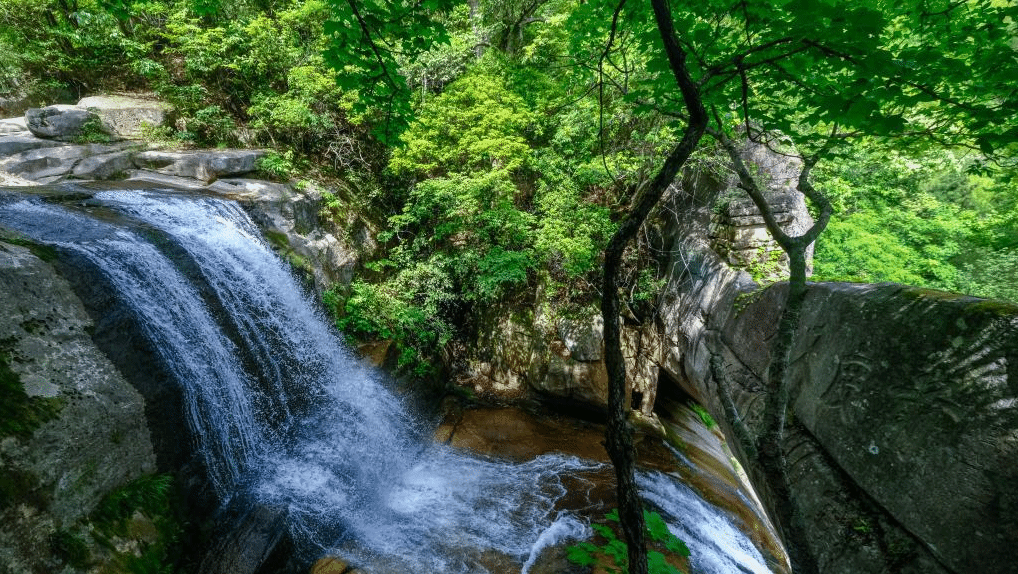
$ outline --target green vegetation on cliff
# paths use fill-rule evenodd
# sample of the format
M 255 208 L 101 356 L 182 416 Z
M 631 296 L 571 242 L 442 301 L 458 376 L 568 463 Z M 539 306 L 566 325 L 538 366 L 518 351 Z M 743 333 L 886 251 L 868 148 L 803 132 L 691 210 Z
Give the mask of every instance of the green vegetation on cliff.
M 0 344 L 0 413 L 0 438 L 8 436 L 27 437 L 38 427 L 58 414 L 64 404 L 60 398 L 32 397 L 26 394 L 20 376 L 10 368 L 13 355 L 13 339 L 1 339 Z
M 333 299 L 343 327 L 362 338 L 394 338 L 402 345 L 402 364 L 423 368 L 452 337 L 468 335 L 473 312 L 503 300 L 528 300 L 539 286 L 550 299 L 578 307 L 595 305 L 602 250 L 637 190 L 645 189 L 655 166 L 679 137 L 668 110 L 676 101 L 646 6 L 631 2 L 611 20 L 613 4 L 563 2 L 356 2 L 386 50 L 357 52 L 360 26 L 345 3 L 305 0 L 255 2 L 52 0 L 0 0 L 0 95 L 59 87 L 83 94 L 107 90 L 151 90 L 174 103 L 179 113 L 172 127 L 157 134 L 185 144 L 269 146 L 278 150 L 261 163 L 264 173 L 284 179 L 303 170 L 352 182 L 346 203 L 380 222 L 382 249 L 349 292 L 337 291 Z M 926 146 L 892 151 L 866 143 L 819 165 L 815 173 L 835 202 L 835 218 L 816 249 L 818 278 L 901 282 L 1014 299 L 1013 277 L 1018 268 L 1016 197 L 1010 171 L 985 161 L 980 151 L 951 155 Z M 629 256 L 623 290 L 633 295 L 630 306 L 637 310 L 649 299 L 659 276 L 650 236 Z M 853 122 L 879 110 L 861 80 L 820 102 L 825 106 L 840 98 Z M 755 111 L 770 122 L 769 110 L 794 106 L 793 94 L 778 90 Z M 692 13 L 677 14 L 694 44 L 712 34 Z M 717 87 L 714 101 L 735 104 L 743 98 L 737 81 L 733 89 Z M 721 156 L 708 145 L 695 155 L 715 172 Z M 1001 31 L 976 27 L 971 33 L 995 42 Z M 758 18 L 786 17 L 760 5 Z M 804 121 L 816 102 L 801 101 Z M 1000 148 L 1000 139 L 972 144 Z M 1001 30 L 1013 34 L 1014 23 L 1003 22 Z M 912 54 L 919 62 L 934 52 Z M 1010 56 L 997 54 L 1004 69 Z M 960 78 L 952 67 L 943 73 Z

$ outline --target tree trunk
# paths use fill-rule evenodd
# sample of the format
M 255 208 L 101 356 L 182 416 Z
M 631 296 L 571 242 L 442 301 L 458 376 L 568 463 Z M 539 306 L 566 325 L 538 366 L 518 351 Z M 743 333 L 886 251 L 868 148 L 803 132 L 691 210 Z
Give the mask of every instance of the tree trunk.
M 793 248 L 787 251 L 789 258 L 789 284 L 768 369 L 768 394 L 765 401 L 764 418 L 764 431 L 757 442 L 758 463 L 772 497 L 772 505 L 795 574 L 819 574 L 818 566 L 809 546 L 805 524 L 792 498 L 787 462 L 783 449 L 786 422 L 790 399 L 790 386 L 787 374 L 791 350 L 799 324 L 806 292 L 805 261 L 806 246 L 798 242 Z
M 621 346 L 620 306 L 618 280 L 624 250 L 696 148 L 706 128 L 708 118 L 697 88 L 686 69 L 686 54 L 677 41 L 667 0 L 652 0 L 656 20 L 672 70 L 683 96 L 690 118 L 682 138 L 669 154 L 664 164 L 646 191 L 635 200 L 633 208 L 622 222 L 606 247 L 601 308 L 604 326 L 605 362 L 608 375 L 608 417 L 606 447 L 615 469 L 620 521 L 624 538 L 627 543 L 630 574 L 648 574 L 644 519 L 635 478 L 635 455 L 626 406 L 626 372 Z
M 787 374 L 791 350 L 799 325 L 806 292 L 806 251 L 827 225 L 832 211 L 829 201 L 809 183 L 809 175 L 819 156 L 826 150 L 826 146 L 816 155 L 804 158 L 797 189 L 812 201 L 820 210 L 817 221 L 801 236 L 791 237 L 780 228 L 762 191 L 744 163 L 736 147 L 719 128 L 710 132 L 728 153 L 740 183 L 761 213 L 768 231 L 789 257 L 789 283 L 767 373 L 768 390 L 764 410 L 764 431 L 756 440 L 756 461 L 771 495 L 771 505 L 795 574 L 818 574 L 819 568 L 810 547 L 803 519 L 792 498 L 786 459 L 783 450 L 784 434 L 790 400 L 790 386 Z

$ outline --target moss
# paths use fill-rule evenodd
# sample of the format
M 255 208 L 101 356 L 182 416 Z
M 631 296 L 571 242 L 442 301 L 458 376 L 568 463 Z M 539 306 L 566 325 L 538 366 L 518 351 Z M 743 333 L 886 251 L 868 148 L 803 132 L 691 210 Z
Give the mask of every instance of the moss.
M 265 237 L 275 249 L 285 250 L 289 250 L 289 241 L 287 236 L 285 233 L 276 231 L 265 230 L 263 233 Z
M 99 544 L 114 550 L 126 539 L 135 540 L 140 553 L 114 551 L 114 563 L 117 567 L 116 571 L 128 573 L 170 573 L 176 570 L 175 566 L 183 552 L 181 542 L 184 525 L 181 501 L 176 496 L 172 476 L 167 474 L 143 476 L 107 494 L 90 517 L 92 525 L 92 535 Z
M 735 298 L 732 305 L 736 316 L 740 315 L 750 304 L 754 302 L 763 291 L 760 289 L 754 289 L 756 290 L 739 293 Z
M 909 286 L 902 289 L 901 296 L 912 300 L 954 301 L 965 298 L 969 298 L 969 296 L 951 292 L 928 288 L 916 287 Z
M 80 536 L 65 530 L 58 530 L 50 536 L 50 545 L 51 551 L 60 561 L 69 565 L 77 569 L 84 570 L 90 566 L 90 552 L 87 544 Z
M 127 520 L 139 511 L 153 519 L 170 513 L 171 506 L 172 478 L 169 474 L 143 476 L 107 494 L 99 504 L 92 515 L 92 521 L 98 531 L 108 535 L 121 535 L 126 534 Z
M 968 305 L 965 310 L 969 313 L 974 314 L 984 314 L 1002 317 L 1018 316 L 1018 304 L 1000 300 L 986 299 Z
M 51 246 L 41 244 L 13 234 L 0 228 L 0 241 L 10 244 L 28 248 L 36 257 L 46 262 L 53 262 L 57 257 L 57 250 Z
M 51 500 L 38 486 L 40 482 L 39 478 L 30 472 L 12 468 L 2 468 L 0 472 L 0 509 L 11 507 L 17 504 L 26 504 L 41 509 L 47 508 Z
M 0 404 L 0 436 L 15 436 L 26 439 L 42 424 L 56 417 L 62 408 L 64 403 L 61 398 L 30 397 L 26 394 L 19 375 L 11 369 L 15 338 L 0 339 L 0 397 L 4 397 Z
M 34 335 L 38 335 L 46 330 L 46 322 L 38 318 L 34 318 L 22 322 L 20 326 L 27 332 Z

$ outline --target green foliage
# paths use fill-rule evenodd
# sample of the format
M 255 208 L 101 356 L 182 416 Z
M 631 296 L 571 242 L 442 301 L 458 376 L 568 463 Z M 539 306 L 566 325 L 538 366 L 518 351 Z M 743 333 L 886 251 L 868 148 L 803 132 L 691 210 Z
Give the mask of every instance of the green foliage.
M 113 140 L 110 135 L 106 130 L 101 119 L 96 116 L 92 116 L 82 125 L 81 132 L 75 139 L 75 143 L 83 144 L 92 143 L 107 143 Z
M 376 133 L 383 141 L 391 142 L 405 129 L 411 116 L 411 93 L 397 61 L 397 56 L 410 60 L 428 51 L 437 44 L 447 43 L 449 38 L 446 28 L 438 19 L 439 15 L 451 9 L 454 3 L 450 0 L 397 1 L 361 0 L 330 0 L 332 16 L 323 27 L 329 42 L 325 56 L 327 63 L 338 72 L 337 80 L 341 89 L 358 92 L 358 98 L 353 109 L 360 114 L 380 112 L 381 116 Z
M 90 553 L 87 543 L 79 536 L 66 530 L 61 529 L 53 533 L 50 538 L 50 547 L 52 554 L 62 561 L 77 569 L 84 570 L 90 565 Z
M 4 397 L 0 404 L 0 437 L 11 436 L 22 438 L 30 437 L 34 430 L 46 422 L 55 418 L 64 405 L 60 398 L 30 397 L 25 392 L 20 377 L 11 368 L 14 339 L 2 339 L 0 343 L 0 396 Z
M 815 255 L 815 278 L 825 280 L 846 280 L 860 282 L 893 282 L 1013 300 L 1018 296 L 1011 279 L 1015 270 L 1014 240 L 1018 210 L 1005 198 L 1013 195 L 1011 183 L 1003 179 L 974 175 L 966 171 L 966 163 L 950 153 L 929 151 L 920 159 L 875 148 L 817 169 L 839 213 L 818 242 Z
M 628 572 L 627 545 L 617 537 L 614 529 L 604 524 L 592 524 L 591 526 L 604 542 L 597 544 L 587 541 L 566 548 L 567 558 L 570 562 L 583 566 L 591 566 L 598 564 L 609 572 L 616 574 L 624 574 Z M 663 519 L 658 513 L 644 510 L 644 517 L 650 546 L 667 552 L 672 555 L 687 557 L 691 554 L 685 543 L 671 533 Z M 648 565 L 650 574 L 681 574 L 680 570 L 667 562 L 665 554 L 656 550 L 649 550 L 648 555 Z M 610 521 L 618 523 L 620 518 L 616 509 L 605 516 Z
M 480 74 L 469 74 L 450 85 L 445 92 L 424 104 L 415 121 L 401 138 L 402 146 L 394 152 L 389 168 L 398 174 L 411 173 L 423 176 L 438 176 L 454 173 L 468 173 L 495 169 L 512 171 L 525 166 L 530 150 L 526 136 L 527 129 L 534 123 L 533 114 L 522 99 L 507 89 L 503 82 L 495 76 Z
M 394 278 L 379 285 L 358 281 L 353 282 L 349 295 L 344 297 L 333 291 L 327 292 L 324 299 L 336 318 L 337 327 L 349 335 L 365 340 L 391 340 L 396 344 L 398 351 L 397 367 L 422 378 L 433 373 L 435 353 L 449 341 L 453 332 L 451 324 L 443 318 L 445 309 L 453 301 L 451 281 L 446 270 L 438 265 L 422 263 L 401 271 Z
M 708 429 L 712 429 L 718 426 L 716 422 L 708 411 L 701 405 L 694 403 L 690 403 L 690 408 L 697 414 Z
M 173 481 L 171 474 L 143 476 L 107 494 L 92 514 L 92 521 L 100 531 L 110 534 L 125 534 L 126 522 L 138 511 L 152 518 L 167 516 L 171 514 L 171 500 Z
M 277 180 L 287 180 L 293 176 L 297 172 L 294 162 L 294 154 L 292 150 L 288 150 L 282 153 L 271 151 L 259 159 L 256 166 L 258 170 Z
M 114 550 L 115 561 L 120 571 L 132 574 L 173 574 L 180 557 L 180 538 L 184 524 L 178 516 L 178 505 L 174 494 L 173 477 L 167 474 L 143 476 L 107 494 L 90 516 L 94 528 L 92 534 L 100 543 Z M 114 538 L 138 538 L 130 529 L 130 525 L 138 512 L 151 520 L 158 532 L 154 539 L 140 538 L 140 553 L 116 551 Z

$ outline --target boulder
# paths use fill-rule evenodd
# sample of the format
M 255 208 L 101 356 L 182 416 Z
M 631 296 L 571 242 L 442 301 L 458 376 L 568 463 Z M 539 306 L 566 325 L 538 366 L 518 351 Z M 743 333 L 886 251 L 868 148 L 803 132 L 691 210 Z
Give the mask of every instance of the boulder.
M 0 159 L 30 150 L 48 147 L 57 147 L 64 144 L 51 140 L 39 138 L 29 133 L 17 133 L 13 134 L 0 136 Z
M 74 106 L 64 105 L 55 105 L 42 108 L 31 108 L 25 112 L 26 124 L 30 132 L 38 137 L 63 141 L 75 141 L 90 134 L 97 129 L 99 132 L 109 134 L 109 129 L 103 125 L 99 117 L 95 113 Z
M 131 151 L 117 151 L 88 157 L 80 161 L 73 169 L 71 174 L 73 178 L 89 180 L 108 180 L 123 177 L 134 167 Z
M 0 136 L 15 134 L 20 134 L 24 132 L 28 132 L 28 128 L 24 117 L 18 118 L 0 119 Z
M 135 155 L 134 160 L 136 167 L 154 171 L 166 175 L 195 179 L 209 184 L 222 177 L 238 176 L 253 172 L 257 169 L 257 160 L 266 154 L 263 150 L 218 150 L 217 151 L 187 152 L 146 151 Z
M 96 114 L 116 135 L 127 138 L 138 138 L 142 136 L 146 128 L 150 128 L 164 125 L 173 108 L 170 104 L 153 98 L 149 98 L 136 95 L 101 95 L 83 98 L 77 103 L 78 108 L 87 109 Z

